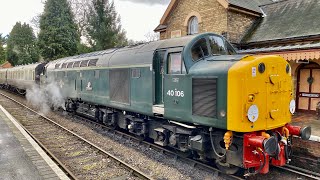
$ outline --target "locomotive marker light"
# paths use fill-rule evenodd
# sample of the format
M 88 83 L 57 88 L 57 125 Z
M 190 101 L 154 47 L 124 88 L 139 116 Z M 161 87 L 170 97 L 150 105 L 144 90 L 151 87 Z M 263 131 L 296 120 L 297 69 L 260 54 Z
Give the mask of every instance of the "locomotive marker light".
M 296 105 L 295 100 L 291 100 L 289 105 L 289 109 L 292 115 L 293 114 L 295 113 Z
M 223 119 L 226 115 L 226 112 L 223 110 L 220 111 L 220 115 Z
M 251 102 L 253 102 L 255 99 L 255 95 L 254 94 L 250 94 L 248 97 L 248 101 Z
M 248 108 L 247 116 L 250 122 L 254 123 L 255 122 L 256 122 L 259 116 L 259 110 L 257 106 L 258 105 L 251 105 L 249 109 Z

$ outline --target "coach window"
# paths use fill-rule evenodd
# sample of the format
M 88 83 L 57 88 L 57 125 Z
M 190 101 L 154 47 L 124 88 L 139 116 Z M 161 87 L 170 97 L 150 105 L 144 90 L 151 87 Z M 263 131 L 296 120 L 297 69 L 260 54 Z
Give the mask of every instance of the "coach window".
M 170 55 L 169 53 L 168 64 L 168 74 L 186 74 L 186 70 L 185 65 L 182 59 L 181 53 L 171 53 Z
M 205 38 L 201 38 L 203 39 L 198 40 L 194 45 L 191 50 L 192 54 L 192 57 L 194 61 L 197 61 L 207 56 L 209 56 L 209 53 L 206 39 Z

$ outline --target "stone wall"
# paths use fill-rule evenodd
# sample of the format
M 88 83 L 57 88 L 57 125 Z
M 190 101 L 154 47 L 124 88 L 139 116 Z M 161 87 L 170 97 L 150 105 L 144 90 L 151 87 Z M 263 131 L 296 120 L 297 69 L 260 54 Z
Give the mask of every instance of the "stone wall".
M 248 15 L 243 13 L 229 10 L 231 11 L 228 11 L 228 40 L 231 42 L 236 43 L 240 43 L 240 41 L 258 17 L 252 15 Z
M 169 16 L 167 23 L 167 29 L 166 36 L 162 34 L 161 38 L 164 37 L 171 38 L 171 32 L 174 31 L 181 30 L 181 35 L 186 37 L 188 29 L 187 23 L 191 16 L 196 15 L 201 17 L 198 17 L 199 23 L 199 33 L 206 32 L 214 32 L 220 34 L 227 31 L 227 10 L 216 0 L 183 0 L 178 2 L 179 3 Z
M 165 31 L 161 31 L 160 34 L 160 40 L 167 39 L 167 32 Z
M 213 32 L 222 35 L 222 33 L 227 34 L 228 40 L 234 43 L 239 43 L 241 39 L 254 22 L 258 17 L 238 12 L 232 10 L 228 10 L 221 5 L 217 0 L 181 0 L 169 16 L 166 23 L 167 27 L 167 31 L 161 32 L 160 35 L 160 39 L 164 39 L 171 38 L 171 35 L 181 32 L 181 36 L 186 36 L 188 32 L 188 20 L 193 16 L 197 16 L 199 21 L 199 33 L 208 32 Z

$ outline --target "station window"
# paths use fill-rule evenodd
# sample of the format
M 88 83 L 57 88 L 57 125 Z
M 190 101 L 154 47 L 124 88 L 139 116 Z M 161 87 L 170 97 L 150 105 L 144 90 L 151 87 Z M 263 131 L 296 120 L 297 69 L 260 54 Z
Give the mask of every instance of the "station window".
M 188 28 L 188 34 L 190 35 L 197 34 L 199 31 L 199 27 L 198 18 L 196 16 L 192 16 L 189 21 Z
M 181 53 L 171 53 L 170 55 L 169 53 L 168 64 L 168 74 L 186 74 L 186 70 L 185 65 L 182 59 Z
M 198 40 L 192 48 L 191 50 L 192 52 L 192 57 L 194 61 L 197 61 L 209 55 L 209 53 L 206 39 L 205 38 L 201 38 L 203 39 Z

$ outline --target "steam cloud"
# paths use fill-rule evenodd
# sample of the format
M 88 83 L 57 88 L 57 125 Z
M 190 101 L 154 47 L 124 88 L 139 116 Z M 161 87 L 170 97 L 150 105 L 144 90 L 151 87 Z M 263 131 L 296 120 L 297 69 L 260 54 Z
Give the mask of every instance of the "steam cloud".
M 159 4 L 163 5 L 167 5 L 170 1 L 171 0 L 120 0 L 123 1 L 129 1 L 135 3 L 139 3 L 151 5 Z
M 60 91 L 58 84 L 53 81 L 51 82 L 44 86 L 46 87 L 41 86 L 41 89 L 38 85 L 34 85 L 31 89 L 27 89 L 26 96 L 27 102 L 40 109 L 40 113 L 47 114 L 50 110 L 52 106 L 55 109 L 61 108 L 65 109 L 65 103 L 64 98 Z

